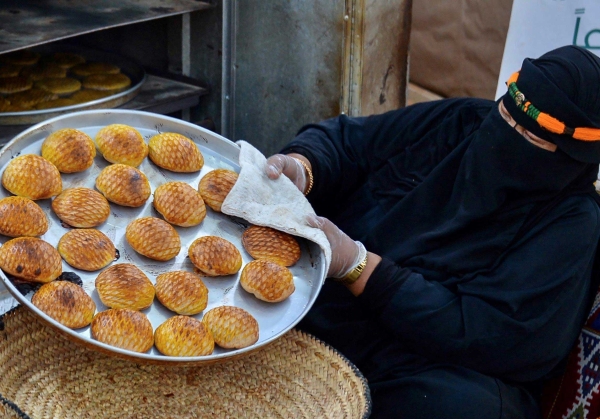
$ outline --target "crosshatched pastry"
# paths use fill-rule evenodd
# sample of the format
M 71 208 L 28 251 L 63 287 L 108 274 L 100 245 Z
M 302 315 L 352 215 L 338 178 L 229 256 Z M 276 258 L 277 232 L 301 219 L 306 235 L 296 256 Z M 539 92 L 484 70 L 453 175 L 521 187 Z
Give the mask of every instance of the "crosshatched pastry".
M 214 340 L 211 333 L 201 321 L 191 317 L 185 316 L 174 316 L 159 325 L 155 332 L 155 346 L 163 355 L 184 357 L 187 356 L 201 356 L 213 354 L 214 346 Z
M 106 198 L 98 192 L 92 189 L 84 187 L 67 188 L 52 201 L 51 207 L 55 214 L 64 222 L 72 227 L 81 228 L 90 228 L 98 226 L 108 219 L 110 212 L 110 206 Z
M 208 290 L 201 278 L 193 272 L 181 271 L 173 271 L 161 274 L 157 277 L 154 285 L 157 299 L 167 308 L 181 315 L 192 315 L 200 313 L 206 308 L 208 301 Z
M 75 329 L 88 326 L 92 321 L 96 310 L 96 306 L 93 300 L 80 286 L 68 281 L 52 281 L 41 286 L 31 299 L 32 304 L 50 317 L 69 328 Z
M 181 248 L 181 243 L 180 238 L 177 232 L 170 224 L 165 221 L 155 217 L 145 217 L 133 220 L 126 228 L 126 239 L 129 244 L 134 250 L 142 255 L 155 260 L 166 261 L 176 257 Z
M 92 90 L 86 89 L 82 89 L 72 94 L 69 98 L 75 102 L 76 104 L 88 102 L 100 99 L 108 96 L 112 93 L 106 91 Z
M 242 243 L 247 252 L 255 259 L 266 259 L 284 266 L 292 266 L 298 261 L 301 255 L 300 247 L 297 240 L 291 235 L 287 233 L 268 227 L 252 225 L 243 232 L 242 237 Z
M 62 190 L 62 181 L 58 169 L 49 161 L 43 157 L 32 154 L 26 154 L 17 157 L 11 160 L 6 167 L 2 175 L 2 185 L 10 192 L 16 195 L 25 197 L 34 200 L 50 198 L 59 194 Z
M 101 301 L 105 305 L 110 308 L 125 308 L 135 310 L 142 310 L 150 307 L 154 299 L 155 293 L 154 286 L 144 272 L 134 265 L 129 263 L 120 263 L 112 266 L 102 271 L 95 280 L 95 286 Z
M 235 245 L 223 238 L 216 236 L 204 236 L 197 239 L 189 246 L 188 253 L 191 261 L 201 274 L 208 276 L 218 276 L 231 275 L 236 273 L 240 270 L 242 263 L 242 257 Z
M 0 64 L 0 78 L 11 77 L 15 77 L 19 75 L 23 67 L 22 65 L 8 64 Z
M 96 148 L 94 143 L 90 136 L 80 130 L 69 128 L 64 128 L 51 133 L 43 142 L 41 152 L 42 156 L 55 165 L 60 172 L 65 173 L 73 173 L 82 171 L 92 166 L 96 152 Z
M 259 325 L 255 318 L 248 312 L 241 308 L 233 306 L 219 306 L 208 311 L 201 320 L 210 331 L 216 344 L 223 348 L 244 348 L 256 343 L 259 337 Z
M 0 234 L 10 237 L 14 237 L 29 236 L 33 237 L 42 235 L 48 231 L 49 225 L 46 215 L 39 205 L 27 198 L 16 196 L 9 196 L 0 200 Z
M 80 64 L 85 63 L 86 59 L 81 55 L 76 53 L 68 52 L 54 52 L 48 59 L 48 61 L 63 68 L 68 69 L 76 65 Z
M 73 93 L 81 89 L 81 82 L 76 79 L 68 77 L 64 77 L 60 78 L 55 77 L 53 78 L 44 78 L 39 80 L 34 83 L 34 86 L 45 90 L 58 95 L 68 95 Z
M 88 62 L 76 65 L 71 68 L 71 72 L 75 75 L 79 77 L 83 77 L 88 76 L 95 74 L 115 74 L 120 73 L 120 68 L 116 65 L 104 62 Z
M 0 93 L 5 94 L 10 94 L 25 91 L 29 89 L 33 86 L 33 82 L 30 78 L 19 76 L 14 77 L 10 77 L 0 78 Z
M 26 77 L 33 81 L 36 81 L 48 78 L 64 78 L 67 74 L 67 70 L 53 63 L 49 63 L 45 62 L 46 63 L 39 64 L 39 63 L 33 66 L 29 66 L 23 67 L 20 73 L 21 76 Z
M 58 98 L 55 99 L 39 103 L 34 106 L 34 109 L 41 110 L 71 106 L 75 105 L 77 102 L 70 98 Z
M 150 160 L 160 167 L 175 172 L 195 172 L 201 170 L 204 164 L 204 159 L 202 154 L 194 142 L 185 136 L 177 133 L 169 132 L 157 134 L 150 138 L 148 145 L 149 149 L 149 156 Z
M 0 62 L 18 65 L 32 65 L 36 64 L 39 60 L 41 56 L 40 54 L 34 51 L 25 49 L 26 50 L 20 50 L 0 55 Z
M 199 183 L 198 189 L 204 201 L 209 207 L 215 211 L 220 212 L 222 204 L 228 194 L 233 187 L 238 178 L 238 174 L 232 170 L 224 169 L 215 169 L 203 176 Z
M 73 267 L 87 271 L 95 271 L 103 268 L 116 259 L 116 249 L 110 238 L 100 231 L 95 229 L 75 229 L 67 232 L 60 239 L 57 246 L 59 253 L 66 262 Z
M 91 324 L 91 337 L 96 340 L 109 345 L 123 349 L 138 352 L 146 352 L 154 345 L 154 337 L 152 325 L 145 314 L 139 311 L 127 309 L 110 309 L 96 314 Z
M 168 222 L 175 225 L 183 227 L 188 227 L 200 224 L 204 219 L 206 215 L 206 208 L 203 200 L 200 194 L 191 186 L 184 182 L 168 182 L 155 189 L 154 193 L 153 206 L 164 218 Z
M 112 164 L 102 170 L 96 179 L 95 184 L 97 189 L 110 201 L 119 205 L 131 207 L 138 207 L 143 205 L 151 195 L 151 187 L 146 175 L 139 170 L 131 166 L 123 164 Z
M 40 88 L 35 87 L 25 91 L 12 94 L 6 98 L 11 102 L 11 107 L 13 111 L 18 111 L 29 110 L 42 103 L 57 99 L 58 97 L 56 94 Z
M 105 159 L 110 162 L 124 164 L 134 167 L 139 166 L 148 154 L 148 147 L 139 131 L 131 126 L 120 124 L 111 124 L 99 130 L 95 137 L 95 142 L 98 149 Z
M 116 91 L 121 90 L 131 85 L 131 80 L 127 75 L 120 73 L 115 74 L 95 74 L 87 76 L 83 79 L 82 84 L 84 88 L 95 90 L 110 91 Z
M 250 293 L 255 295 L 260 300 L 273 303 L 282 301 L 289 297 L 295 290 L 293 275 L 289 269 L 274 262 L 267 260 L 254 260 L 245 265 L 240 277 L 240 283 L 243 289 Z
M 18 237 L 10 240 L 0 247 L 0 268 L 7 273 L 18 278 L 33 282 L 44 283 L 50 282 L 62 274 L 62 260 L 58 251 L 50 244 L 42 239 L 31 237 Z

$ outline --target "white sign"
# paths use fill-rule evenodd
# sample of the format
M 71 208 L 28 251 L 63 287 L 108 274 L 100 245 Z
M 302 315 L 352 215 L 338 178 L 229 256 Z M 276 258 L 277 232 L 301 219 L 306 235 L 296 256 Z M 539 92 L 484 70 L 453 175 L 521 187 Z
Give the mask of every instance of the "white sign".
M 505 83 L 512 73 L 519 70 L 524 58 L 536 58 L 546 52 L 558 47 L 566 45 L 577 45 L 583 47 L 600 56 L 600 0 L 513 0 L 511 16 L 496 93 L 496 99 L 505 94 L 507 90 Z

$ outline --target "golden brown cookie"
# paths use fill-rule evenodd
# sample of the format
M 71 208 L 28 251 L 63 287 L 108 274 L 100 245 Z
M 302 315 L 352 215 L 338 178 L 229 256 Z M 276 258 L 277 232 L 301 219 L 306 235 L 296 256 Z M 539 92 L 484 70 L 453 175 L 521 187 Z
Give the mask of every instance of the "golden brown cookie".
M 66 189 L 53 200 L 51 206 L 55 214 L 64 222 L 72 227 L 81 228 L 90 228 L 98 226 L 108 219 L 110 212 L 110 206 L 106 198 L 98 192 L 92 189 L 83 187 Z
M 81 55 L 76 53 L 68 52 L 54 52 L 48 59 L 48 61 L 62 68 L 68 69 L 76 65 L 85 63 L 86 59 Z
M 81 89 L 81 82 L 76 79 L 68 77 L 62 78 L 46 78 L 39 80 L 34 83 L 34 87 L 40 88 L 60 96 L 68 95 L 73 93 Z
M 67 98 L 59 98 L 39 103 L 34 106 L 34 109 L 41 110 L 66 107 L 75 105 L 77 103 L 73 99 Z
M 20 76 L 15 77 L 10 77 L 0 78 L 0 93 L 5 94 L 10 94 L 25 91 L 31 89 L 33 85 L 33 81 L 28 78 Z
M 0 64 L 0 78 L 10 77 L 14 77 L 19 76 L 20 73 L 23 67 L 23 66 L 19 65 L 9 64 Z
M 100 231 L 95 229 L 76 229 L 66 232 L 60 239 L 57 246 L 58 251 L 64 260 L 70 265 L 76 268 L 87 271 L 95 271 L 103 268 L 115 260 L 116 256 L 116 249 L 110 238 Z
M 197 275 L 191 272 L 183 271 L 172 271 L 159 275 L 156 279 L 155 287 L 157 299 L 167 308 L 181 315 L 191 315 L 198 314 L 206 308 L 208 301 L 208 290 L 201 278 Z
M 207 312 L 202 319 L 202 321 L 210 331 L 216 344 L 224 348 L 244 348 L 256 343 L 259 337 L 259 325 L 255 318 L 248 312 L 242 308 L 231 306 L 221 306 L 212 309 Z
M 42 235 L 48 231 L 49 225 L 46 215 L 39 205 L 27 198 L 16 196 L 10 196 L 0 200 L 0 234 L 10 237 L 32 236 L 33 237 Z
M 73 66 L 70 70 L 72 74 L 78 77 L 84 77 L 89 76 L 95 74 L 115 74 L 120 73 L 120 68 L 116 65 L 104 62 L 87 62 Z
M 91 323 L 96 310 L 96 305 L 90 296 L 79 285 L 66 281 L 52 281 L 41 286 L 31 299 L 33 305 L 52 318 L 67 327 L 74 329 L 85 327 Z
M 92 321 L 91 326 L 91 337 L 96 340 L 105 344 L 127 350 L 138 352 L 146 352 L 151 349 L 154 343 L 154 337 L 152 325 L 145 314 L 139 311 L 127 309 L 110 309 L 97 314 Z
M 62 260 L 60 255 L 56 249 L 50 244 L 42 239 L 31 237 L 19 237 L 7 241 L 0 249 L 0 268 L 7 273 L 13 276 L 33 282 L 46 283 L 52 281 L 62 274 Z
M 0 55 L 0 62 L 11 64 L 26 66 L 36 64 L 39 60 L 42 55 L 34 51 L 25 49 L 26 50 L 20 50 Z
M 12 159 L 6 167 L 2 175 L 2 184 L 7 190 L 16 195 L 25 197 L 33 200 L 46 199 L 59 194 L 62 190 L 62 182 L 59 171 L 52 163 L 40 156 L 32 154 L 25 154 Z
M 287 233 L 268 227 L 254 225 L 246 229 L 242 235 L 242 243 L 247 252 L 255 259 L 266 259 L 284 266 L 292 266 L 298 261 L 301 255 L 300 247 L 297 240 L 291 235 Z
M 148 154 L 148 147 L 139 131 L 131 126 L 120 124 L 111 124 L 99 130 L 95 137 L 95 142 L 100 152 L 106 160 L 112 163 L 116 163 L 125 164 L 134 167 L 138 167 Z
M 164 355 L 171 356 L 186 357 L 211 355 L 214 349 L 214 340 L 207 328 L 201 321 L 187 316 L 175 316 L 170 318 L 156 328 L 155 335 L 155 344 L 157 349 Z
M 23 67 L 19 75 L 25 77 L 26 77 L 35 82 L 36 81 L 49 78 L 66 78 L 67 70 L 57 65 L 50 63 L 44 63 L 31 66 Z
M 184 182 L 168 182 L 155 189 L 154 193 L 153 206 L 164 218 L 168 222 L 177 226 L 186 227 L 197 225 L 203 221 L 206 215 L 206 208 L 203 200 L 200 194 L 191 186 Z
M 95 280 L 95 286 L 101 301 L 105 305 L 110 308 L 125 308 L 135 310 L 142 310 L 150 307 L 154 299 L 155 293 L 154 286 L 147 276 L 138 268 L 134 265 L 129 263 L 120 263 L 112 266 L 102 271 Z
M 198 189 L 206 205 L 215 211 L 220 212 L 221 210 L 221 206 L 226 197 L 233 187 L 238 178 L 238 174 L 232 170 L 224 169 L 216 169 L 209 172 L 203 176 L 199 183 Z
M 131 207 L 138 207 L 143 205 L 151 195 L 151 189 L 150 184 L 147 178 L 142 172 L 135 168 L 124 164 L 112 164 L 103 169 L 100 173 L 95 182 L 96 188 L 110 201 L 119 205 Z
M 216 276 L 231 275 L 236 273 L 240 270 L 242 263 L 242 258 L 238 249 L 230 242 L 218 236 L 204 236 L 195 240 L 189 247 L 188 252 L 191 261 L 201 274 L 208 276 Z
M 76 104 L 85 103 L 101 99 L 110 95 L 110 92 L 96 90 L 82 89 L 72 94 L 69 98 L 75 102 Z
M 42 144 L 41 155 L 55 165 L 60 172 L 65 173 L 73 173 L 85 170 L 92 166 L 96 152 L 96 148 L 92 139 L 84 132 L 76 129 L 68 128 L 64 128 L 51 133 Z
M 282 301 L 289 297 L 295 290 L 293 279 L 293 275 L 289 269 L 283 266 L 268 260 L 255 260 L 248 263 L 242 271 L 240 278 L 240 283 L 243 289 L 250 293 L 255 295 L 260 300 L 273 303 Z
M 82 82 L 82 86 L 87 89 L 106 91 L 119 91 L 131 85 L 131 79 L 123 73 L 119 73 L 117 74 L 94 74 L 85 77 Z
M 59 97 L 55 94 L 43 89 L 34 87 L 34 88 L 21 92 L 8 95 L 7 98 L 11 103 L 11 107 L 16 111 L 21 110 L 29 110 L 41 103 L 48 102 Z
M 157 165 L 162 168 L 172 171 L 189 173 L 201 170 L 204 164 L 204 159 L 202 154 L 194 142 L 183 135 L 176 133 L 167 132 L 158 134 L 151 137 L 148 144 L 149 150 L 149 158 Z
M 166 261 L 176 257 L 181 248 L 181 243 L 180 238 L 176 230 L 167 222 L 155 217 L 145 217 L 133 220 L 126 228 L 126 239 L 130 246 L 137 252 L 151 259 L 162 261 Z

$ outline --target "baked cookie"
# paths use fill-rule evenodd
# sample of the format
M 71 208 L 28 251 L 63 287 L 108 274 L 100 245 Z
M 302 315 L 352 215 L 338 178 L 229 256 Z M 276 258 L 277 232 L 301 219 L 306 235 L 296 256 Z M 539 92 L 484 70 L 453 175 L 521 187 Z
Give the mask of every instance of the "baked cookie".
M 238 178 L 238 174 L 232 170 L 224 169 L 216 169 L 209 172 L 203 176 L 199 183 L 198 190 L 202 197 L 206 205 L 215 211 L 220 212 L 221 210 L 221 206 L 226 197 L 233 187 Z
M 19 75 L 26 77 L 35 82 L 43 79 L 52 78 L 65 78 L 67 74 L 67 70 L 57 65 L 50 63 L 46 63 L 42 64 L 39 64 L 32 66 L 23 67 Z
M 34 106 L 34 109 L 41 110 L 51 109 L 72 106 L 77 104 L 73 99 L 69 98 L 59 98 L 39 103 Z
M 126 239 L 129 244 L 134 250 L 142 255 L 154 260 L 165 261 L 172 259 L 178 254 L 181 248 L 181 243 L 180 238 L 176 230 L 167 222 L 155 217 L 146 217 L 133 220 L 126 228 Z
M 92 166 L 96 153 L 96 148 L 92 138 L 82 131 L 70 128 L 64 128 L 51 133 L 42 144 L 41 152 L 42 156 L 55 165 L 61 173 L 71 173 L 80 172 L 87 169 Z
M 214 340 L 211 333 L 201 321 L 191 317 L 185 316 L 175 316 L 170 318 L 157 327 L 155 334 L 155 346 L 161 353 L 168 356 L 189 357 L 211 355 L 214 349 Z
M 291 235 L 287 233 L 268 227 L 253 225 L 246 229 L 242 235 L 242 243 L 247 252 L 255 259 L 266 259 L 284 266 L 292 266 L 298 261 L 301 255 L 300 247 L 297 240 Z
M 293 279 L 293 275 L 289 269 L 283 266 L 268 260 L 254 260 L 245 265 L 240 277 L 240 283 L 243 289 L 250 293 L 255 295 L 260 300 L 273 303 L 282 301 L 289 297 L 295 290 Z
M 86 59 L 81 55 L 76 53 L 68 52 L 54 52 L 48 59 L 48 61 L 60 67 L 65 69 L 69 69 L 76 65 L 85 63 Z
M 75 102 L 76 104 L 85 103 L 96 100 L 104 98 L 112 94 L 109 92 L 96 90 L 82 89 L 72 94 L 69 98 Z
M 95 74 L 87 76 L 82 80 L 82 86 L 87 89 L 106 91 L 119 91 L 131 85 L 131 80 L 127 75 L 120 73 L 115 74 Z
M 201 320 L 207 327 L 211 333 L 216 344 L 223 348 L 244 348 L 252 345 L 257 342 L 259 335 L 259 325 L 255 318 L 248 312 L 242 308 L 231 306 L 222 306 L 211 309 L 207 312 Z
M 80 228 L 92 228 L 98 226 L 107 220 L 110 214 L 110 206 L 107 199 L 100 193 L 92 189 L 84 187 L 68 188 L 62 192 L 52 201 L 51 208 L 60 220 L 73 227 Z
M 92 338 L 108 345 L 136 352 L 146 352 L 151 349 L 154 343 L 154 337 L 152 325 L 145 314 L 139 311 L 127 309 L 110 309 L 96 314 L 91 324 L 91 336 Z
M 15 77 L 19 76 L 20 73 L 23 68 L 24 67 L 20 65 L 8 64 L 0 64 L 0 78 L 11 77 Z
M 10 240 L 0 247 L 0 268 L 7 273 L 18 278 L 33 282 L 46 283 L 52 281 L 62 274 L 62 260 L 60 255 L 56 249 L 50 244 L 42 239 L 31 237 L 19 237 Z
M 11 103 L 11 107 L 16 111 L 23 110 L 30 110 L 42 103 L 57 99 L 58 97 L 56 94 L 40 88 L 35 87 L 24 91 L 8 95 L 7 98 Z
M 145 274 L 138 268 L 134 265 L 129 263 L 121 263 L 112 266 L 102 271 L 95 280 L 95 286 L 101 301 L 105 305 L 110 308 L 125 308 L 133 310 L 143 310 L 151 306 L 155 296 L 155 290 L 153 284 Z
M 150 160 L 160 167 L 175 172 L 182 172 L 187 173 L 196 172 L 202 169 L 204 163 L 204 159 L 202 154 L 194 142 L 183 135 L 176 133 L 167 132 L 158 134 L 151 137 L 148 144 Z
M 73 66 L 70 70 L 72 74 L 78 77 L 84 77 L 89 76 L 95 74 L 115 74 L 120 73 L 120 68 L 113 64 L 102 62 L 87 62 Z
M 49 161 L 43 157 L 32 154 L 26 154 L 14 158 L 7 165 L 2 175 L 2 185 L 11 193 L 34 200 L 50 198 L 59 194 L 62 190 L 62 181 L 58 169 Z
M 0 78 L 0 94 L 10 94 L 25 91 L 32 88 L 33 84 L 32 80 L 28 78 L 20 76 L 10 77 Z
M 230 242 L 223 238 L 216 236 L 204 236 L 197 239 L 189 246 L 188 253 L 191 261 L 202 275 L 211 276 L 218 276 L 231 275 L 236 273 L 240 270 L 242 263 L 242 258 L 238 249 Z
M 94 141 L 100 152 L 106 160 L 112 163 L 116 163 L 125 164 L 134 167 L 138 167 L 148 154 L 148 146 L 145 142 L 144 139 L 138 130 L 130 126 L 122 124 L 111 124 L 99 130 L 96 135 Z
M 100 231 L 95 229 L 73 229 L 64 234 L 60 239 L 57 246 L 58 251 L 64 260 L 70 265 L 78 269 L 89 271 L 95 271 L 103 268 L 115 260 L 116 256 L 116 249 L 110 238 Z
M 16 196 L 11 196 L 0 199 L 0 234 L 10 237 L 14 237 L 29 236 L 33 237 L 40 236 L 47 232 L 49 227 L 49 223 L 45 213 L 38 204 L 27 198 Z
M 206 208 L 203 200 L 200 194 L 191 186 L 184 182 L 168 182 L 156 188 L 153 194 L 154 198 L 153 203 L 154 208 L 163 216 L 166 221 L 177 226 L 186 227 L 197 225 L 203 221 L 206 215 Z
M 39 80 L 34 83 L 34 87 L 40 88 L 60 96 L 63 96 L 71 94 L 81 89 L 81 82 L 76 79 L 68 77 L 64 77 L 62 78 L 46 78 Z
M 97 189 L 110 201 L 119 205 L 131 207 L 138 207 L 143 205 L 151 195 L 151 189 L 150 184 L 147 178 L 142 172 L 135 168 L 124 164 L 112 164 L 102 170 L 96 179 L 95 184 Z
M 88 326 L 92 321 L 96 310 L 96 306 L 93 300 L 80 286 L 68 281 L 52 281 L 41 286 L 37 292 L 32 297 L 31 301 L 33 305 L 52 318 L 67 327 L 72 329 L 76 329 Z
M 173 271 L 157 275 L 155 283 L 156 297 L 164 306 L 180 315 L 192 315 L 200 313 L 206 308 L 208 301 L 208 290 L 201 278 L 197 275 L 191 272 L 183 271 Z
M 40 60 L 41 54 L 31 50 L 26 49 L 24 50 L 20 50 L 3 54 L 0 54 L 0 62 L 17 65 L 25 66 L 34 65 Z

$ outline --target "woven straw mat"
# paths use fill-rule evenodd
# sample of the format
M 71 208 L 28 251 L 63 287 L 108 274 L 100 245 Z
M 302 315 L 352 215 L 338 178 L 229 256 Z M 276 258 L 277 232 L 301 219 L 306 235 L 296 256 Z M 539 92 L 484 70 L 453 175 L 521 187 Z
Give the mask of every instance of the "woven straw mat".
M 294 329 L 272 343 L 241 358 L 210 365 L 188 366 L 143 365 L 88 349 L 67 339 L 42 322 L 25 307 L 19 306 L 0 317 L 0 418 L 95 418 L 178 418 L 314 418 L 367 418 L 370 412 L 370 396 L 365 379 L 356 368 L 337 352 L 312 336 Z

